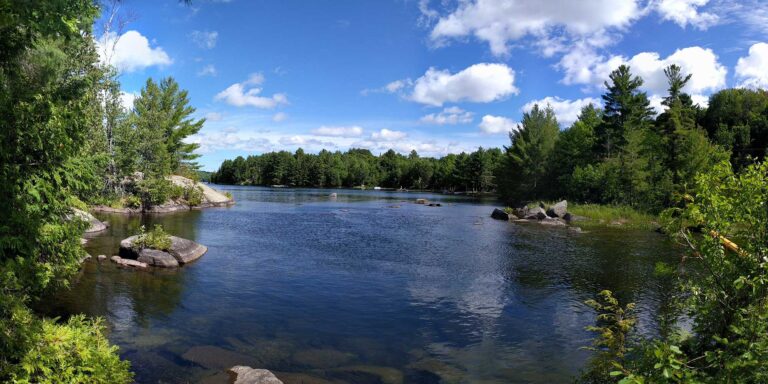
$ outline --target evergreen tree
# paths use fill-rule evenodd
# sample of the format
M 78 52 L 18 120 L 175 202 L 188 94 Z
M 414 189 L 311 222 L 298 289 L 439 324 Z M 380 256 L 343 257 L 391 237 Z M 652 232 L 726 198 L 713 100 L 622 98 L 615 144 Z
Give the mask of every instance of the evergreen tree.
M 500 172 L 500 191 L 506 200 L 519 202 L 523 200 L 547 196 L 546 183 L 549 158 L 552 152 L 559 133 L 559 126 L 551 107 L 541 108 L 535 104 L 531 111 L 524 113 L 522 121 L 517 130 L 509 134 L 511 146 L 505 147 L 506 155 L 505 160 Z
M 621 151 L 628 142 L 627 130 L 640 130 L 646 128 L 653 115 L 653 110 L 645 92 L 639 90 L 643 83 L 642 78 L 632 75 L 629 66 L 622 65 L 609 75 L 610 82 L 605 82 L 606 92 L 602 97 L 604 105 L 603 123 L 598 126 L 596 132 L 597 136 L 598 152 L 605 156 L 611 156 Z

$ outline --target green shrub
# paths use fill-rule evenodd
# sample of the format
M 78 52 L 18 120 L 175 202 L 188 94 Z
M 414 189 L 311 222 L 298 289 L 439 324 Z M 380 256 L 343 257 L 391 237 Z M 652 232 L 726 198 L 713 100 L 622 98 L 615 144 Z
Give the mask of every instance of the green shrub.
M 183 186 L 172 183 L 171 182 L 170 189 L 170 197 L 172 200 L 176 200 L 180 199 L 185 198 L 187 188 Z
M 171 248 L 171 242 L 170 235 L 165 232 L 161 225 L 156 224 L 153 229 L 147 232 L 144 226 L 140 226 L 140 233 L 134 243 L 134 247 L 138 249 L 148 248 L 166 251 Z
M 227 192 L 224 192 L 225 196 L 231 200 L 233 197 L 233 196 L 229 191 L 225 191 Z
M 103 334 L 104 327 L 101 319 L 89 320 L 82 315 L 72 316 L 66 323 L 61 324 L 49 319 L 43 320 L 40 334 L 36 335 L 31 347 L 21 359 L 18 371 L 12 375 L 12 383 L 101 383 L 108 384 L 131 383 L 133 378 L 128 361 L 120 360 L 116 346 L 111 346 Z
M 203 194 L 202 190 L 199 186 L 195 185 L 191 185 L 184 188 L 184 198 L 190 206 L 198 206 L 202 204 L 203 198 Z
M 171 198 L 172 192 L 172 183 L 169 181 L 162 178 L 151 178 L 140 181 L 137 185 L 139 196 L 143 204 L 150 207 L 163 204 Z
M 142 203 L 140 198 L 137 196 L 133 195 L 129 195 L 125 197 L 124 202 L 124 206 L 130 208 L 140 208 Z

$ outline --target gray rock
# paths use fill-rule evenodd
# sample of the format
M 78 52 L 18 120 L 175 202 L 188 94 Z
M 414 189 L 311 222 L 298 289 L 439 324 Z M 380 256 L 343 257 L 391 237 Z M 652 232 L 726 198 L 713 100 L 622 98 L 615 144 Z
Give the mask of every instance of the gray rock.
M 179 263 L 170 253 L 163 251 L 152 249 L 143 249 L 139 251 L 139 257 L 136 259 L 140 262 L 143 262 L 151 266 L 169 268 L 178 267 Z
M 567 225 L 564 220 L 558 218 L 546 217 L 538 222 L 544 225 L 561 226 L 565 226 Z
M 416 199 L 415 203 L 418 204 L 428 204 L 428 200 L 427 199 L 419 198 L 420 199 Z
M 547 215 L 551 217 L 564 218 L 564 217 L 567 213 L 567 202 L 566 200 L 562 200 L 551 207 L 546 211 Z
M 102 254 L 100 255 L 98 255 L 97 258 L 100 262 L 101 261 L 106 260 L 107 258 L 107 256 Z
M 147 268 L 148 265 L 146 263 L 135 260 L 129 259 L 125 259 L 118 256 L 113 256 L 112 255 L 111 260 L 119 265 L 127 267 L 133 267 L 142 269 Z
M 233 384 L 283 384 L 283 382 L 276 377 L 271 371 L 264 369 L 256 369 L 246 366 L 234 366 L 228 371 L 232 377 Z
M 332 199 L 338 198 L 337 197 L 337 193 L 333 192 L 335 193 L 332 193 L 328 196 Z
M 540 207 L 535 207 L 537 208 L 529 209 L 528 211 L 524 217 L 526 219 L 533 219 L 542 220 L 548 217 L 544 209 Z
M 146 255 L 147 260 L 153 259 L 157 264 L 150 263 L 147 261 L 150 265 L 159 266 L 173 267 L 191 262 L 199 258 L 207 252 L 207 247 L 193 241 L 174 236 L 170 236 L 171 242 L 171 248 L 167 251 L 157 251 L 167 254 L 177 261 L 177 265 L 172 265 L 166 256 L 161 256 L 155 252 L 151 252 Z M 132 236 L 125 239 L 120 242 L 120 253 L 124 258 L 135 259 L 139 259 L 142 255 L 143 250 L 136 249 L 133 245 L 138 236 Z
M 88 212 L 80 210 L 76 208 L 72 208 L 74 216 L 82 220 L 88 222 L 89 226 L 85 231 L 87 234 L 100 232 L 106 230 L 108 227 L 107 223 L 101 221 L 97 219 L 91 214 Z
M 503 210 L 497 208 L 495 209 L 494 209 L 491 215 L 492 219 L 503 220 L 507 221 L 511 219 L 510 218 L 509 214 Z

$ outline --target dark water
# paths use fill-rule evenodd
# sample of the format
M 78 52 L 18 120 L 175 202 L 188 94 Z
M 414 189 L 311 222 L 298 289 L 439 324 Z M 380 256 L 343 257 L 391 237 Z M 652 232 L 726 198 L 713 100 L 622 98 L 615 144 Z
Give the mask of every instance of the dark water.
M 594 321 L 593 312 L 582 303 L 601 289 L 612 289 L 624 299 L 637 302 L 642 314 L 640 326 L 645 333 L 655 330 L 655 317 L 670 287 L 653 275 L 654 262 L 674 259 L 676 252 L 666 238 L 651 232 L 602 229 L 580 234 L 566 229 L 500 222 L 489 218 L 491 206 L 440 195 L 339 191 L 336 201 L 326 197 L 330 191 L 223 187 L 234 194 L 236 206 L 147 217 L 101 216 L 113 225 L 108 233 L 92 238 L 86 247 L 91 254 L 116 254 L 119 240 L 136 232 L 139 225 L 161 223 L 169 233 L 207 244 L 209 252 L 196 262 L 174 271 L 157 269 L 149 272 L 119 269 L 113 263 L 88 262 L 73 289 L 45 305 L 52 316 L 79 313 L 105 317 L 110 327 L 109 339 L 120 346 L 122 356 L 132 361 L 138 383 L 227 382 L 222 372 L 227 365 L 242 364 L 271 369 L 288 383 L 553 383 L 570 381 L 590 355 L 579 348 L 588 344 L 591 335 L 583 329 Z M 419 196 L 443 202 L 442 208 L 409 203 Z

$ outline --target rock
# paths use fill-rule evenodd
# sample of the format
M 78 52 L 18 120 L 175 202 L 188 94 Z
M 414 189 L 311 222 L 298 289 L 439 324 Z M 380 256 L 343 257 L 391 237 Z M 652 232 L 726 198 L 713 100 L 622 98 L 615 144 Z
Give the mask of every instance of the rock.
M 212 369 L 224 370 L 228 367 L 236 366 L 239 364 L 256 364 L 256 359 L 250 356 L 225 349 L 215 346 L 207 345 L 205 346 L 195 346 L 186 351 L 181 357 L 186 360 L 196 363 L 205 368 Z
M 139 257 L 136 259 L 140 262 L 143 262 L 151 266 L 169 268 L 178 267 L 179 263 L 170 253 L 158 250 L 152 249 L 143 249 L 139 251 Z
M 510 218 L 509 214 L 503 210 L 497 208 L 495 209 L 494 209 L 491 215 L 492 219 L 503 220 L 507 221 L 511 219 Z
M 530 211 L 530 209 L 526 206 L 523 207 L 515 208 L 514 207 L 513 211 L 516 217 L 523 218 L 527 217 Z
M 168 251 L 152 250 L 156 252 L 150 252 L 145 255 L 148 264 L 160 267 L 174 267 L 191 262 L 199 258 L 207 252 L 207 247 L 193 241 L 174 236 L 170 236 L 171 242 L 171 246 Z M 138 250 L 133 247 L 134 242 L 139 236 L 132 236 L 125 239 L 120 242 L 120 253 L 124 258 L 135 259 L 139 259 L 145 250 Z M 177 264 L 173 265 L 168 259 L 168 256 L 176 260 Z M 169 256 L 159 255 L 163 252 Z M 154 262 L 149 263 L 150 259 Z
M 335 193 L 332 193 L 328 196 L 332 199 L 338 198 L 337 197 L 337 193 L 333 192 Z
M 539 222 L 544 225 L 561 226 L 565 226 L 567 225 L 564 220 L 557 218 L 548 217 L 543 219 L 542 218 Z
M 100 262 L 101 261 L 106 260 L 107 258 L 107 256 L 102 254 L 100 255 L 98 255 L 97 258 Z
M 429 203 L 428 206 L 433 207 L 440 207 L 443 206 L 439 203 Z
M 427 204 L 428 202 L 428 200 L 423 198 L 418 198 L 420 199 L 416 199 L 415 203 L 418 204 Z
M 83 263 L 92 259 L 92 256 L 91 255 L 88 255 L 84 256 L 84 257 L 80 259 L 80 263 Z
M 567 213 L 567 200 L 563 200 L 550 207 L 546 212 L 549 217 L 564 218 L 564 217 Z
M 176 185 L 184 187 L 195 186 L 202 191 L 203 197 L 200 207 L 204 208 L 207 207 L 219 207 L 228 206 L 234 204 L 234 199 L 220 192 L 201 182 L 194 182 L 193 180 L 177 175 L 172 175 L 167 177 L 167 179 Z
M 283 382 L 276 377 L 271 371 L 264 369 L 256 369 L 246 366 L 234 366 L 227 371 L 230 373 L 233 384 L 283 384 Z
M 82 220 L 88 222 L 89 226 L 85 231 L 86 234 L 95 233 L 103 231 L 109 228 L 107 224 L 97 219 L 91 214 L 88 212 L 80 210 L 76 208 L 72 208 L 74 216 Z
M 548 217 L 544 209 L 540 207 L 536 207 L 538 208 L 529 209 L 525 216 L 523 217 L 526 219 L 531 219 L 542 220 Z
M 113 256 L 112 255 L 111 260 L 119 265 L 128 267 L 132 267 L 144 269 L 148 267 L 146 263 L 135 260 L 129 259 L 125 259 L 118 256 Z

